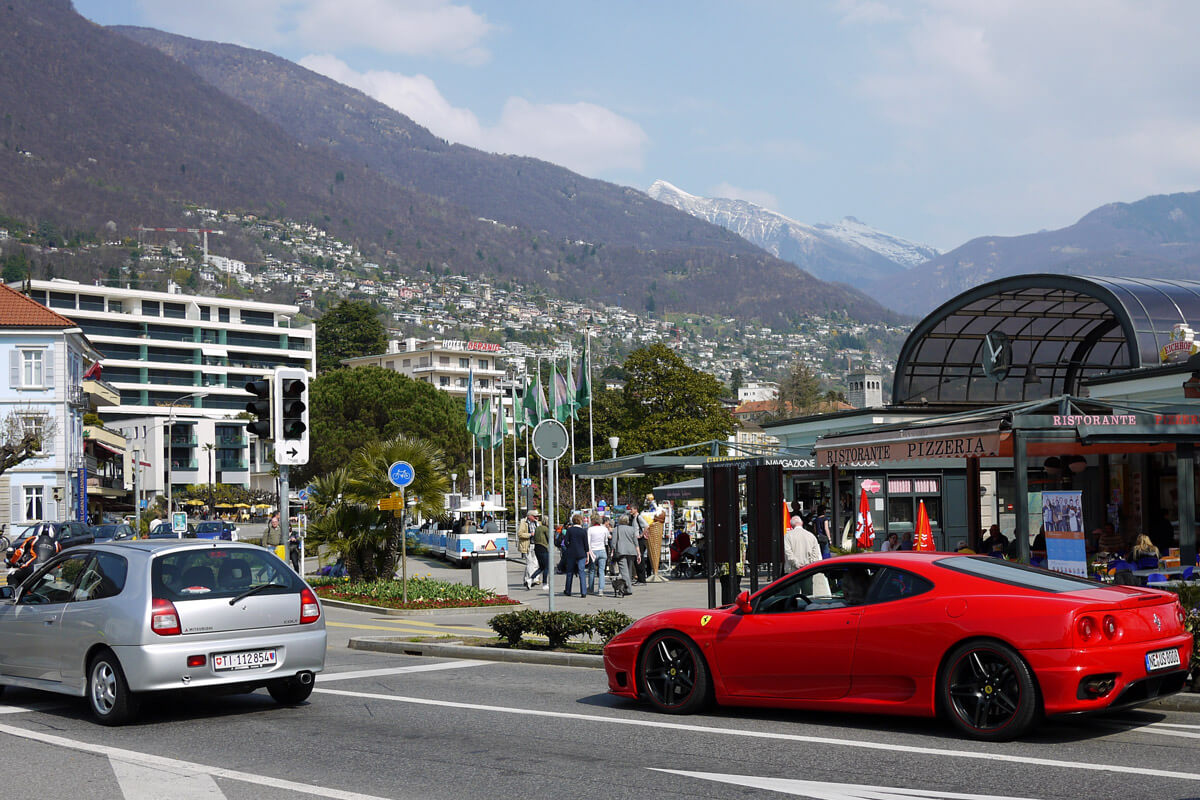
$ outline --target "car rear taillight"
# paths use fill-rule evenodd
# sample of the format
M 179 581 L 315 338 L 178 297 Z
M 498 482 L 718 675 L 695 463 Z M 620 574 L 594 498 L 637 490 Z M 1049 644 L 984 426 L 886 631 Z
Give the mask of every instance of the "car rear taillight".
M 320 618 L 321 612 L 319 603 L 316 597 L 311 590 L 306 587 L 301 592 L 301 608 L 300 623 L 305 624 L 315 622 Z
M 151 630 L 158 635 L 177 635 L 182 634 L 177 610 L 171 601 L 160 598 L 154 598 L 152 603 Z
M 1109 639 L 1114 639 L 1120 634 L 1120 628 L 1115 617 L 1111 615 L 1106 615 L 1102 621 L 1102 629 L 1105 636 Z
M 1090 616 L 1084 616 L 1079 618 L 1077 625 L 1077 630 L 1079 635 L 1084 642 L 1090 641 L 1097 633 L 1095 621 Z

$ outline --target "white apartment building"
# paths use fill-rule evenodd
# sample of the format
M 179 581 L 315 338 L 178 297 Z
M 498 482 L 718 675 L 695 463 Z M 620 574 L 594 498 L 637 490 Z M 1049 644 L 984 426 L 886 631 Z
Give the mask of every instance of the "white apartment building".
M 738 388 L 737 398 L 739 403 L 768 401 L 778 398 L 779 384 L 774 382 L 757 382 L 751 381 Z
M 454 340 L 422 340 L 408 338 L 390 341 L 387 353 L 346 359 L 341 362 L 351 367 L 377 366 L 393 370 L 410 378 L 432 384 L 437 388 L 465 401 L 469 379 L 473 378 L 474 384 L 473 394 L 477 403 L 482 397 L 503 396 L 506 386 L 501 386 L 506 373 L 504 362 L 507 354 L 502 346 L 491 343 Z
M 176 286 L 165 292 L 88 285 L 59 279 L 32 282 L 29 296 L 75 322 L 102 355 L 102 379 L 120 393 L 119 404 L 104 410 L 105 425 L 124 433 L 137 463 L 149 463 L 138 475 L 143 497 L 167 493 L 168 479 L 175 491 L 189 484 L 214 482 L 250 486 L 253 473 L 270 470 L 270 462 L 262 458 L 263 448 L 245 432 L 246 420 L 238 418 L 252 398 L 243 387 L 280 366 L 301 367 L 315 374 L 315 325 L 295 325 L 298 306 L 182 294 Z

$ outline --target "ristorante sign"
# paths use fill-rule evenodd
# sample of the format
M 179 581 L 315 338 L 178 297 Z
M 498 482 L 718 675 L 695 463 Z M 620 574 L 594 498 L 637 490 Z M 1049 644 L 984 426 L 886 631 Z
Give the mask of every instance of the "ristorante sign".
M 982 434 L 933 436 L 891 439 L 842 446 L 832 443 L 826 446 L 818 442 L 816 449 L 816 456 L 819 466 L 843 465 L 859 462 L 881 462 L 993 456 L 998 454 L 1001 437 L 998 432 Z

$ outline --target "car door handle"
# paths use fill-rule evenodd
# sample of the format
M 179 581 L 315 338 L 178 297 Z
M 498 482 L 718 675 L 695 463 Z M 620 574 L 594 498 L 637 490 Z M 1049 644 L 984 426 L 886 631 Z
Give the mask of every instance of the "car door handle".
M 52 625 L 56 622 L 54 618 L 51 618 L 44 621 L 45 626 L 46 625 Z

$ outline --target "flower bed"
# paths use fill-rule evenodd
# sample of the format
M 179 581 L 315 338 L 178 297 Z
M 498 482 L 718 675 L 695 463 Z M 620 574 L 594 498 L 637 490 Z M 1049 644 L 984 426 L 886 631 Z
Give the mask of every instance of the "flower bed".
M 314 577 L 309 581 L 316 593 L 322 598 L 382 607 L 413 610 L 517 605 L 517 601 L 490 591 L 463 584 L 422 577 L 413 577 L 408 580 L 408 603 L 403 602 L 404 584 L 401 580 L 351 581 L 345 578 Z

